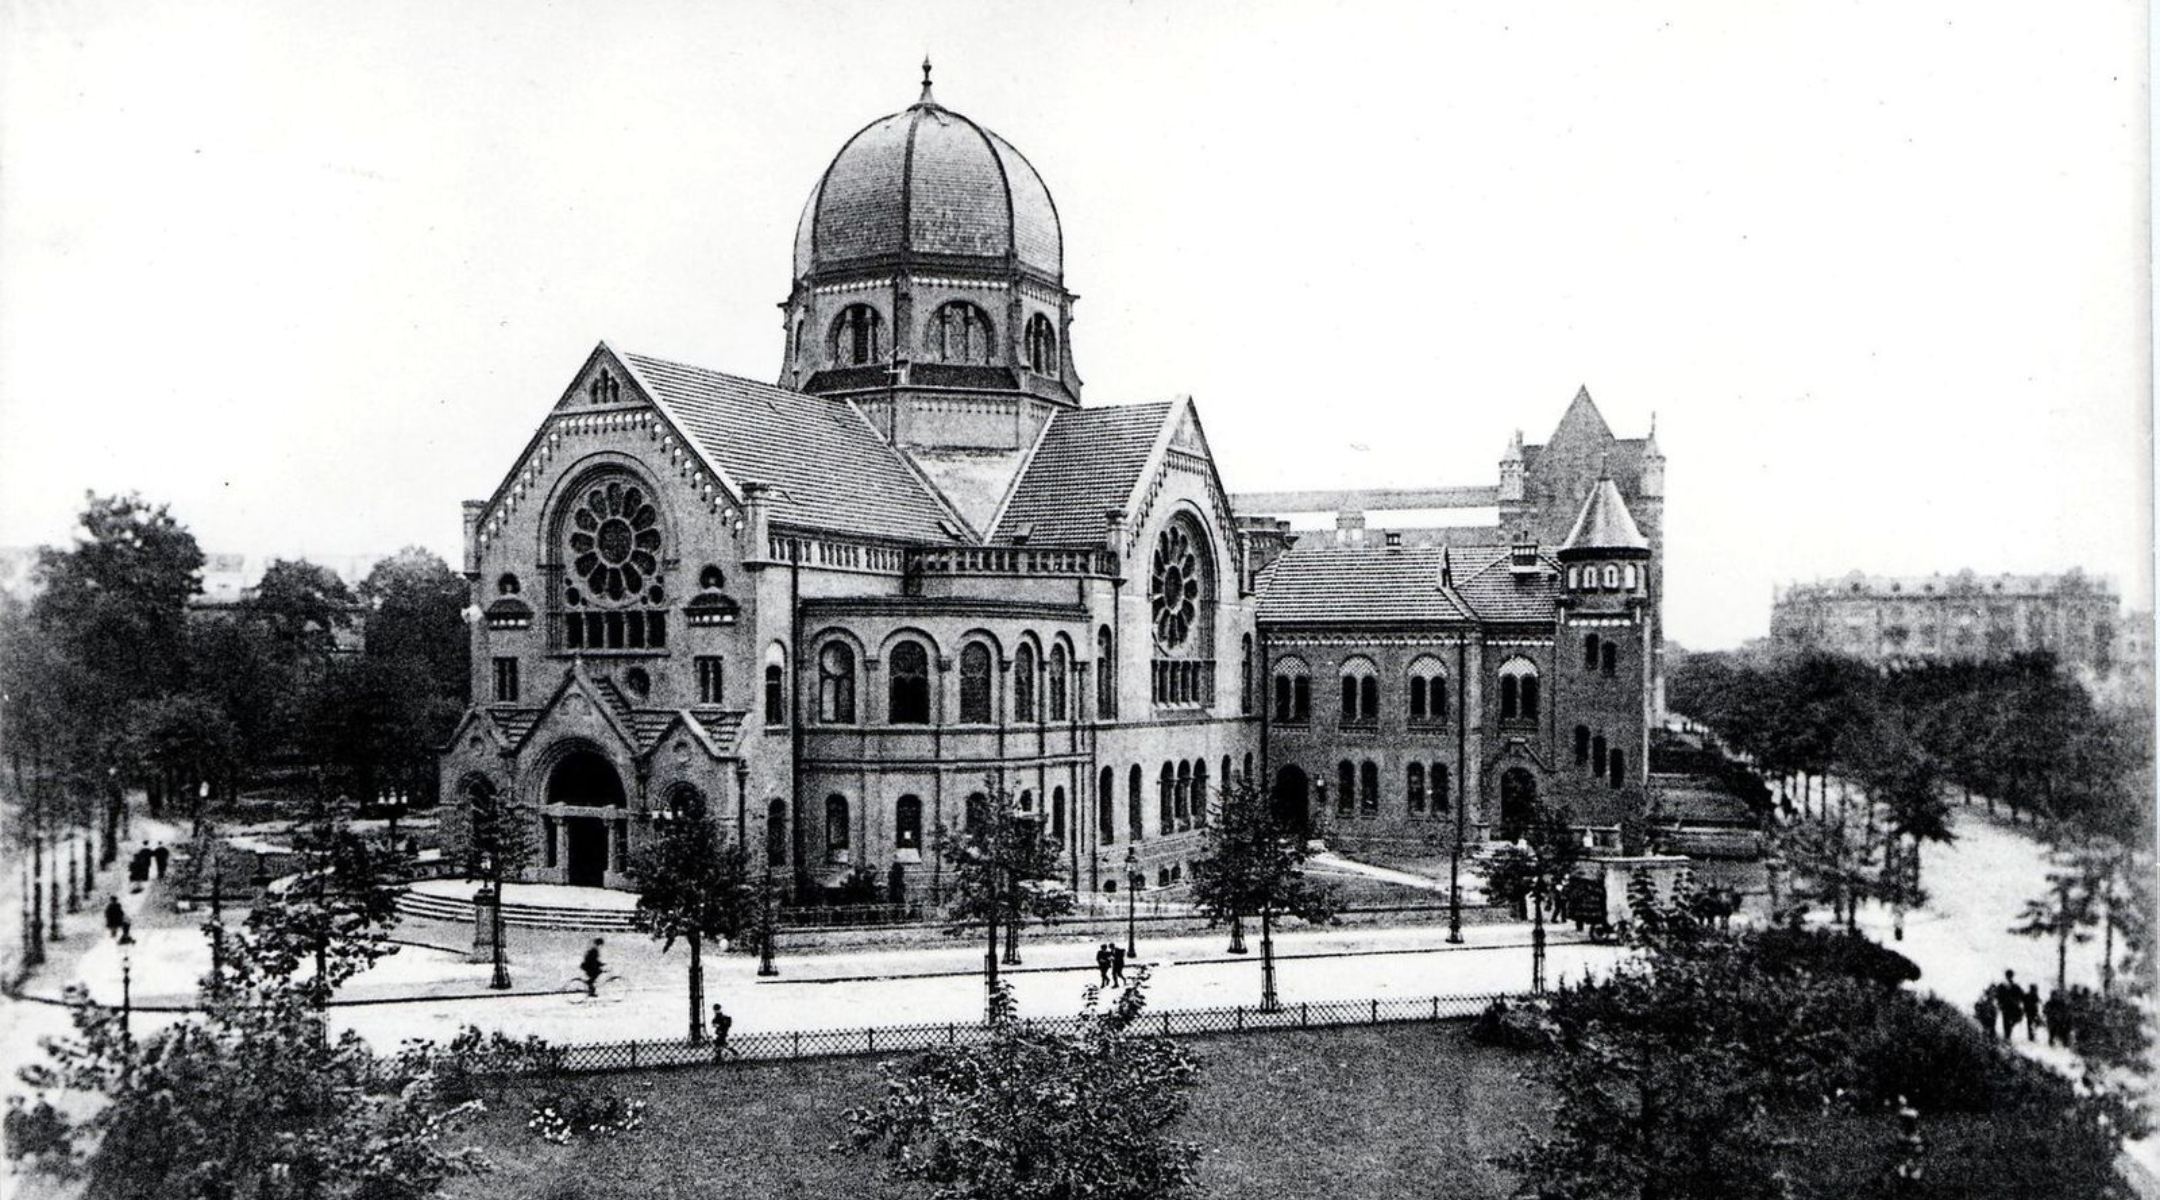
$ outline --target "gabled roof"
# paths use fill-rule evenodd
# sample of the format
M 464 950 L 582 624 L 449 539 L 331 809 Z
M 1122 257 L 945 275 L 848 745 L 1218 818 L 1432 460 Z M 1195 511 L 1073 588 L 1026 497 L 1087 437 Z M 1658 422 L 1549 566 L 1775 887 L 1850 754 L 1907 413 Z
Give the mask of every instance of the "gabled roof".
M 1573 443 L 1600 444 L 1612 440 L 1614 435 L 1585 387 L 1581 386 L 1574 397 L 1547 445 L 1561 445 Z
M 929 486 L 848 402 L 817 397 L 686 364 L 628 353 L 618 356 L 653 401 L 727 479 L 770 483 L 774 488 L 771 519 L 776 523 L 862 536 L 931 543 L 953 541 L 940 524 L 954 516 Z
M 1518 573 L 1511 568 L 1512 548 L 1507 546 L 1459 547 L 1451 550 L 1456 591 L 1482 622 L 1549 622 L 1555 618 L 1559 576 L 1558 569 L 1542 552 L 1539 557 L 1540 570 Z
M 1585 501 L 1571 530 L 1560 548 L 1562 552 L 1597 550 L 1647 550 L 1650 544 L 1640 531 L 1617 487 L 1609 476 L 1600 479 Z
M 1031 545 L 1103 545 L 1106 511 L 1125 510 L 1177 401 L 1136 405 L 1060 411 L 1054 415 L 997 522 L 992 541 L 1005 542 L 1025 530 Z
M 1442 548 L 1385 548 L 1299 545 L 1275 559 L 1256 581 L 1259 619 L 1266 622 L 1467 622 L 1475 617 L 1470 609 L 1441 586 L 1441 564 L 1448 551 Z

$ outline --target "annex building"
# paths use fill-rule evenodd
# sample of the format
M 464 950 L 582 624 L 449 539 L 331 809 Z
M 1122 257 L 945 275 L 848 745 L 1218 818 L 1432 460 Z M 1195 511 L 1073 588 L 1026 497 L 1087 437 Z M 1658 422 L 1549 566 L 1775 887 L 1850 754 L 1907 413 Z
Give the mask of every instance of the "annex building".
M 920 99 L 849 138 L 812 188 L 797 229 L 776 384 L 599 345 L 562 389 L 486 498 L 466 503 L 464 567 L 475 588 L 473 705 L 440 758 L 452 840 L 464 799 L 510 793 L 536 814 L 535 881 L 618 887 L 632 852 L 666 815 L 700 805 L 808 899 L 851 881 L 909 897 L 937 886 L 932 837 L 1002 788 L 1058 842 L 1074 889 L 1115 891 L 1132 855 L 1149 887 L 1176 885 L 1199 853 L 1210 802 L 1230 780 L 1257 780 L 1284 814 L 1347 841 L 1485 837 L 1550 801 L 1609 836 L 1643 793 L 1657 676 L 1663 462 L 1652 439 L 1618 440 L 1583 392 L 1545 444 L 1509 446 L 1494 487 L 1328 494 L 1338 533 L 1294 535 L 1276 514 L 1323 506 L 1227 491 L 1193 400 L 1083 406 L 1058 212 L 1046 185 L 1013 145 L 934 99 L 926 73 Z M 1497 510 L 1497 525 L 1364 535 L 1364 510 L 1459 504 Z

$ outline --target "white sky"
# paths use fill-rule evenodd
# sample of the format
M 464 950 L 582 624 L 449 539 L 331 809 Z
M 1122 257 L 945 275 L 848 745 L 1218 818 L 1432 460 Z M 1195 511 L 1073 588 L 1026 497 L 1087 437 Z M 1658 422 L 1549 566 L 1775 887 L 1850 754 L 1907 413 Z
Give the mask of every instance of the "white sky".
M 1774 582 L 1846 571 L 2087 569 L 2117 576 L 2134 605 L 2151 596 L 2147 20 L 2139 4 L 1093 3 L 1025 4 L 53 3 L 0 0 L 0 544 L 61 540 L 86 487 L 167 499 L 210 549 L 338 555 L 423 543 L 456 560 L 459 500 L 487 494 L 596 340 L 766 379 L 777 371 L 794 223 L 812 184 L 849 133 L 914 99 L 919 59 L 933 55 L 939 99 L 1012 139 L 1046 178 L 1064 220 L 1078 362 L 1095 405 L 1193 393 L 1232 489 L 1489 483 L 1512 428 L 1542 441 L 1583 382 L 1622 437 L 1640 435 L 1654 410 L 1668 465 L 1669 633 L 1688 645 L 1726 645 L 1763 632 Z

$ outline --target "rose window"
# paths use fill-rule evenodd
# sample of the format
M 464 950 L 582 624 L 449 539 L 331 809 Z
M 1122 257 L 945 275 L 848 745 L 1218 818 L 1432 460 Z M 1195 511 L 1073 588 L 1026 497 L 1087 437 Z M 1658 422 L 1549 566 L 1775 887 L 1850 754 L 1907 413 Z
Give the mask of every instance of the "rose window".
M 573 573 L 584 582 L 591 597 L 616 602 L 636 599 L 658 575 L 661 539 L 657 511 L 639 486 L 618 481 L 592 488 L 575 511 L 569 540 Z
M 1174 649 L 1184 644 L 1195 625 L 1201 586 L 1201 567 L 1199 553 L 1187 531 L 1177 524 L 1162 532 L 1153 556 L 1150 589 L 1150 596 L 1156 640 L 1165 649 Z

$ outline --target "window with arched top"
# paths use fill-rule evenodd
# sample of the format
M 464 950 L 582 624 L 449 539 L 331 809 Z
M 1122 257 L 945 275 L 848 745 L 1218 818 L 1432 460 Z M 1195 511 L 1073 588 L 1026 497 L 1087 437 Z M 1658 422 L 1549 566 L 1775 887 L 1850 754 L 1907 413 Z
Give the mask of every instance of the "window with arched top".
M 1098 629 L 1095 675 L 1097 719 L 1109 720 L 1116 715 L 1113 635 L 1108 625 Z
M 1628 564 L 1623 567 L 1622 574 L 1622 584 L 1623 590 L 1634 592 L 1638 587 L 1638 580 L 1637 567 L 1632 564 Z
M 1447 718 L 1449 706 L 1446 675 L 1441 661 L 1430 656 L 1421 656 L 1410 664 L 1408 671 L 1408 720 L 1414 724 L 1439 724 Z
M 1340 675 L 1341 693 L 1340 719 L 1344 725 L 1368 725 L 1376 723 L 1378 715 L 1378 694 L 1376 669 L 1370 660 L 1358 657 L 1343 662 Z
M 1584 635 L 1583 642 L 1583 666 L 1585 670 L 1593 670 L 1598 667 L 1600 640 L 1595 634 Z
M 834 322 L 830 351 L 830 361 L 837 366 L 859 366 L 880 363 L 886 358 L 886 341 L 883 316 L 876 308 L 865 304 L 854 304 L 844 308 Z
M 1061 846 L 1066 842 L 1066 816 L 1067 794 L 1063 785 L 1052 788 L 1050 807 L 1052 841 Z
M 1414 815 L 1423 814 L 1426 808 L 1425 785 L 1425 772 L 1422 763 L 1411 762 L 1405 768 L 1406 804 L 1407 812 Z
M 1434 763 L 1429 774 L 1429 784 L 1432 811 L 1436 816 L 1449 811 L 1451 800 L 1449 767 L 1443 763 Z
M 1579 766 L 1586 765 L 1590 759 L 1592 734 L 1586 725 L 1576 725 L 1573 731 L 1573 741 L 1574 761 Z
M 1600 733 L 1592 737 L 1590 758 L 1592 775 L 1601 774 L 1607 769 L 1608 755 L 1608 744 L 1606 738 Z
M 927 333 L 926 346 L 930 357 L 939 362 L 985 364 L 993 361 L 993 332 L 989 317 L 981 308 L 967 301 L 951 301 L 942 305 L 933 313 Z
M 1192 768 L 1191 809 L 1195 827 L 1203 828 L 1207 825 L 1209 802 L 1209 779 L 1207 767 L 1204 760 L 1194 760 Z
M 895 805 L 895 849 L 903 851 L 920 851 L 922 844 L 923 822 L 923 802 L 917 795 L 908 794 L 900 797 Z
M 820 722 L 831 724 L 853 724 L 856 719 L 856 662 L 853 648 L 844 642 L 832 641 L 820 648 L 818 661 L 819 683 L 818 709 Z
M 1503 721 L 1535 721 L 1539 714 L 1539 685 L 1537 667 L 1525 658 L 1513 658 L 1502 664 L 1499 671 L 1500 717 Z
M 1047 671 L 1048 719 L 1055 722 L 1061 722 L 1067 719 L 1070 661 L 1063 643 L 1052 646 L 1049 657 Z
M 1310 721 L 1310 687 L 1309 668 L 1303 660 L 1294 656 L 1286 656 L 1275 661 L 1272 674 L 1273 681 L 1275 720 L 1281 724 L 1304 724 Z
M 1012 691 L 1014 719 L 1020 722 L 1032 722 L 1036 720 L 1036 656 L 1033 644 L 1023 641 L 1015 654 L 1012 678 Z
M 1601 645 L 1601 667 L 1603 675 L 1612 676 L 1616 675 L 1617 669 L 1618 653 L 1616 643 L 1606 642 Z
M 994 721 L 992 678 L 992 655 L 988 646 L 980 642 L 971 642 L 963 648 L 960 659 L 959 721 L 964 724 L 987 724 Z
M 850 808 L 847 799 L 838 792 L 827 796 L 825 803 L 825 822 L 826 854 L 828 862 L 845 862 L 849 860 L 851 844 L 850 831 Z
M 1606 565 L 1603 569 L 1603 587 L 1608 590 L 1614 590 L 1618 588 L 1620 579 L 1618 566 L 1613 565 Z
M 1097 782 L 1096 806 L 1097 818 L 1097 841 L 1106 846 L 1115 842 L 1115 774 L 1113 768 L 1105 767 L 1100 770 Z
M 1567 570 L 1566 581 L 1566 587 L 1570 590 L 1580 590 L 1580 567 L 1571 565 Z
M 1361 763 L 1360 772 L 1361 790 L 1359 799 L 1361 810 L 1369 814 L 1377 813 L 1380 805 L 1380 780 L 1377 764 L 1370 760 Z
M 1179 799 L 1175 770 L 1172 764 L 1165 762 L 1160 771 L 1158 795 L 1158 828 L 1166 835 L 1175 830 L 1177 823 L 1176 805 Z
M 980 830 L 989 822 L 990 802 L 986 793 L 977 792 L 969 794 L 964 803 L 964 829 L 969 832 Z
M 1623 787 L 1625 780 L 1624 752 L 1616 748 L 1610 751 L 1608 761 L 1610 786 L 1615 790 Z
M 1057 332 L 1046 315 L 1038 313 L 1029 318 L 1025 332 L 1025 353 L 1030 370 L 1037 374 L 1055 376 L 1060 373 Z
M 1134 842 L 1144 840 L 1144 775 L 1141 767 L 1136 764 L 1130 768 L 1128 776 L 1128 796 L 1127 800 L 1128 836 Z
M 1254 711 L 1253 684 L 1253 640 L 1250 634 L 1242 635 L 1239 674 L 1240 698 L 1240 710 L 1242 714 L 1249 715 Z
M 1178 829 L 1182 831 L 1191 828 L 1193 795 L 1192 789 L 1193 777 L 1191 762 L 1181 762 L 1177 764 L 1175 787 L 1175 807 Z
M 888 698 L 887 721 L 893 724 L 926 724 L 930 722 L 931 709 L 928 653 L 921 643 L 910 640 L 895 643 L 887 656 L 888 674 Z
M 787 721 L 785 666 L 785 652 L 776 644 L 768 647 L 763 676 L 763 695 L 764 723 L 768 726 L 783 726 Z
M 1355 811 L 1357 778 L 1356 764 L 1348 760 L 1341 760 L 1338 765 L 1337 790 L 1336 806 L 1338 814 L 1348 816 Z

